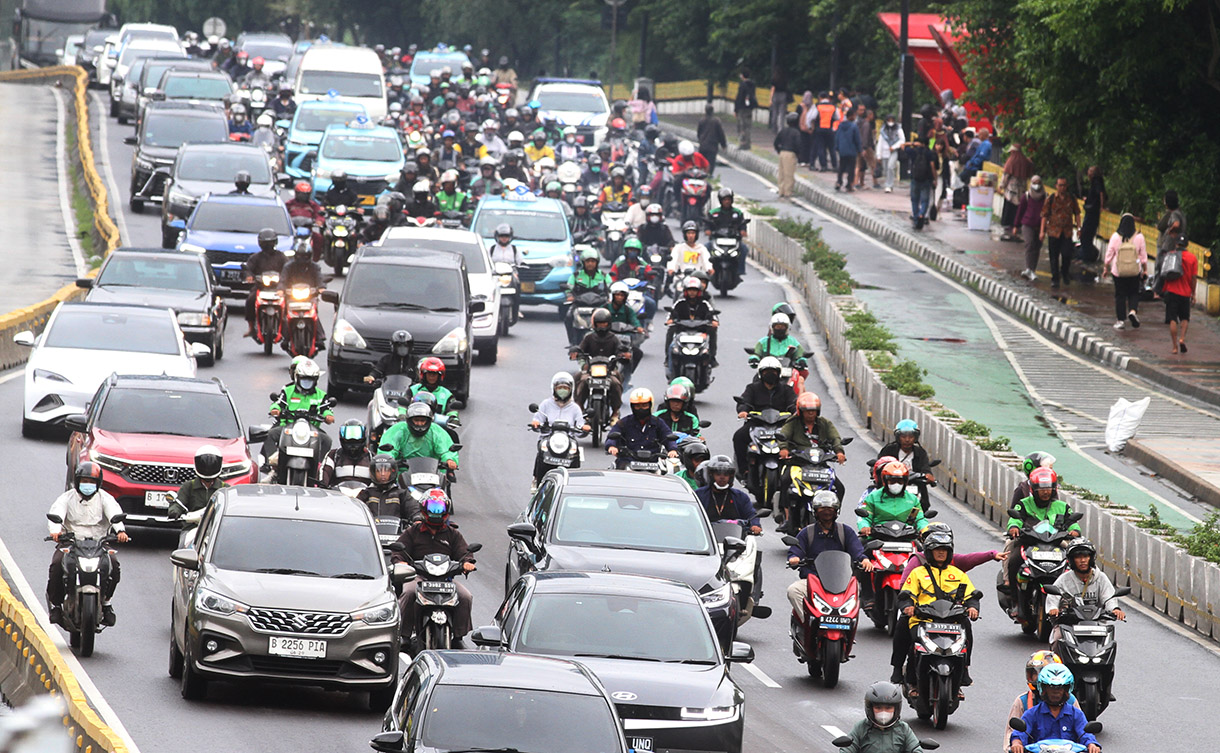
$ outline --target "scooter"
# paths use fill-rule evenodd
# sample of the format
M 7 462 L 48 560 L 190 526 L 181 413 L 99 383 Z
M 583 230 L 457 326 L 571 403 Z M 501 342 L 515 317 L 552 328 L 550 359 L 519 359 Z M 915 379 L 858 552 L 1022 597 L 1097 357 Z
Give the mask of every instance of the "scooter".
M 887 631 L 891 636 L 898 627 L 897 598 L 903 586 L 902 575 L 910 558 L 915 552 L 918 532 L 913 525 L 902 521 L 893 520 L 875 524 L 871 528 L 870 539 L 865 543 L 864 548 L 873 565 L 871 574 L 874 598 L 874 603 L 870 615 L 875 627 Z M 858 507 L 854 513 L 861 517 L 868 515 L 864 509 Z
M 453 479 L 452 472 L 442 468 L 439 460 L 429 457 L 419 456 L 400 461 L 399 486 L 418 502 L 422 503 L 423 499 L 431 489 L 440 488 L 449 495 Z M 452 509 L 456 512 L 456 507 L 451 498 Z M 461 448 L 458 444 L 454 448 Z
M 585 335 L 592 331 L 592 318 L 595 311 L 606 306 L 609 300 L 608 294 L 602 290 L 585 290 L 574 297 L 567 314 L 570 319 L 571 324 L 569 336 L 569 346 L 579 345 Z
M 1062 593 L 1058 587 L 1050 585 L 1042 587 L 1046 593 L 1063 596 L 1057 621 L 1061 637 L 1052 647 L 1075 677 L 1075 692 L 1081 708 L 1087 719 L 1094 721 L 1110 705 L 1117 647 L 1115 637 L 1115 615 L 1105 610 L 1102 605 L 1082 602 Z M 1115 588 L 1115 597 L 1128 596 L 1132 590 L 1128 587 Z
M 603 431 L 611 425 L 615 419 L 610 403 L 611 375 L 616 368 L 620 359 L 616 357 L 587 357 L 582 354 L 588 374 L 587 385 L 587 398 L 583 407 L 586 419 L 591 424 L 592 446 L 600 448 Z
M 788 512 L 791 527 L 797 532 L 813 522 L 811 502 L 816 492 L 824 490 L 835 491 L 836 473 L 832 464 L 836 457 L 834 452 L 815 446 L 808 452 L 794 452 L 782 461 L 785 470 L 781 473 L 784 482 L 780 488 L 780 506 Z M 849 437 L 841 440 L 845 446 L 855 438 Z
M 717 229 L 714 234 L 709 250 L 713 267 L 712 282 L 722 296 L 725 296 L 739 285 L 741 280 L 739 272 L 739 258 L 742 252 L 740 238 L 735 231 L 728 229 Z
M 1083 753 L 1088 750 L 1088 746 L 1069 740 L 1048 738 L 1035 742 L 1031 742 L 1024 745 L 1025 750 L 1029 753 Z M 1013 730 L 1024 732 L 1028 729 L 1022 717 L 1011 717 L 1008 723 Z M 1100 733 L 1104 727 L 1099 721 L 1090 721 L 1084 725 L 1084 732 L 1095 734 Z
M 669 357 L 667 367 L 667 379 L 671 380 L 679 376 L 687 377 L 694 385 L 696 393 L 706 390 L 714 380 L 712 373 L 710 342 L 710 333 L 713 322 L 709 320 L 677 320 L 670 326 L 674 331 L 669 350 Z
M 109 551 L 117 542 L 117 537 L 108 534 L 100 539 L 78 538 L 67 530 L 61 532 L 55 546 L 63 552 L 62 566 L 64 581 L 64 595 L 60 624 L 69 632 L 71 645 L 83 657 L 90 657 L 94 650 L 95 638 L 106 626 L 102 621 L 103 592 L 110 573 Z M 61 516 L 48 512 L 47 519 L 61 526 L 64 522 Z M 120 523 L 127 518 L 125 514 L 117 514 L 110 519 L 111 525 Z M 49 535 L 45 540 L 54 541 Z
M 342 274 L 349 265 L 356 250 L 358 224 L 357 215 L 349 212 L 345 205 L 338 205 L 330 210 L 323 229 L 323 257 L 336 274 Z
M 757 534 L 750 533 L 749 520 L 720 520 L 711 523 L 715 541 L 724 542 L 726 538 L 738 538 L 746 544 L 743 551 L 735 553 L 726 550 L 721 543 L 722 556 L 729 555 L 726 560 L 725 569 L 738 605 L 737 615 L 737 626 L 742 625 L 752 617 L 763 619 L 771 617 L 772 609 L 760 603 L 763 595 L 763 578 L 762 555 L 757 543 Z M 759 519 L 770 516 L 770 510 L 755 511 Z
M 281 342 L 285 350 L 293 357 L 303 355 L 312 358 L 318 351 L 318 314 L 317 307 L 319 290 L 303 284 L 294 285 L 286 294 L 286 314 L 284 322 L 285 335 Z
M 636 451 L 626 447 L 619 447 L 619 454 L 612 458 L 611 469 L 617 469 L 619 460 L 625 460 L 624 469 L 631 471 L 662 476 L 668 474 L 670 467 L 665 452 L 659 452 L 643 450 Z M 621 436 L 615 431 L 607 435 L 607 439 L 617 439 Z M 676 435 L 670 435 L 676 440 Z
M 406 580 L 416 579 L 417 618 L 409 644 L 415 654 L 422 650 L 445 650 L 453 648 L 453 613 L 459 602 L 454 576 L 463 573 L 463 562 L 451 560 L 447 554 L 435 553 L 414 561 L 406 573 Z M 482 544 L 469 544 L 468 552 L 472 554 L 482 549 Z
M 275 344 L 283 341 L 282 322 L 285 304 L 285 294 L 279 287 L 280 274 L 276 272 L 263 272 L 255 282 L 258 287 L 256 294 L 256 309 L 254 338 L 263 348 L 264 354 L 270 355 Z
M 774 497 L 780 490 L 779 452 L 780 448 L 779 432 L 784 423 L 792 416 L 792 412 L 780 412 L 770 407 L 762 411 L 749 411 L 746 418 L 749 434 L 749 442 L 747 460 L 747 485 L 759 506 L 774 510 Z
M 501 296 L 500 327 L 500 336 L 508 333 L 510 327 L 516 324 L 520 317 L 519 311 L 520 301 L 518 292 L 520 283 L 519 276 L 513 266 L 505 262 L 496 262 L 494 271 L 498 278 Z
M 646 334 L 638 332 L 628 323 L 615 321 L 610 323 L 610 331 L 615 335 L 619 342 L 620 352 L 633 354 L 630 359 L 620 359 L 618 363 L 621 380 L 625 385 L 630 378 L 643 355 L 641 346 L 646 338 Z
M 697 168 L 689 168 L 682 174 L 680 193 L 680 215 L 679 222 L 695 221 L 701 226 L 704 219 L 704 209 L 709 197 L 710 188 L 707 172 Z
M 805 664 L 811 677 L 821 676 L 824 688 L 833 688 L 837 684 L 842 664 L 848 661 L 855 640 L 859 616 L 859 584 L 854 576 L 851 555 L 842 551 L 829 550 L 823 552 L 813 561 L 806 559 L 790 567 L 798 570 L 811 564 L 816 572 L 807 576 L 804 609 L 801 614 L 792 613 L 790 624 L 790 635 L 794 652 L 800 662 Z M 797 538 L 785 535 L 782 540 L 789 546 L 798 545 Z
M 1015 605 L 1011 596 L 1000 595 L 1000 603 L 1027 634 L 1037 634 L 1039 641 L 1044 643 L 1049 640 L 1052 624 L 1045 607 L 1045 586 L 1052 585 L 1067 568 L 1067 560 L 1063 544 L 1071 537 L 1067 527 L 1084 517 L 1081 512 L 1058 516 L 1056 523 L 1024 519 L 1018 540 L 1022 561 L 1018 571 L 1017 582 L 1012 589 L 1016 596 Z M 1021 519 L 1025 516 L 1017 507 L 1008 511 L 1011 517 Z
M 546 423 L 538 427 L 527 425 L 528 430 L 541 434 L 537 444 L 537 453 L 534 465 L 533 480 L 536 485 L 546 473 L 556 468 L 579 468 L 584 459 L 583 450 L 578 444 L 578 439 L 587 436 L 587 432 L 564 421 Z M 538 404 L 530 404 L 529 409 L 532 414 L 538 411 Z
M 376 448 L 384 431 L 400 420 L 399 411 L 400 407 L 404 408 L 411 403 L 412 397 L 410 389 L 413 383 L 411 377 L 405 374 L 393 374 L 378 382 L 374 382 L 375 389 L 367 407 L 366 427 L 368 427 L 369 447 Z
M 601 209 L 600 220 L 603 227 L 605 240 L 601 249 L 602 257 L 613 263 L 622 255 L 623 245 L 628 234 L 627 215 L 628 206 L 621 202 L 606 202 Z
M 625 278 L 621 280 L 629 289 L 628 294 L 627 304 L 637 315 L 643 325 L 647 330 L 655 314 L 656 292 L 653 281 L 663 276 L 663 272 L 658 274 L 655 269 L 648 279 L 634 278 Z M 650 314 L 645 298 L 651 298 L 653 303 L 652 310 Z M 641 334 L 641 341 L 646 336 Z
M 278 418 L 282 426 L 274 466 L 275 483 L 297 486 L 316 486 L 323 457 L 321 437 L 323 431 L 319 426 L 322 412 L 332 408 L 336 402 L 334 398 L 328 398 L 320 404 L 304 410 L 290 410 L 284 401 L 282 393 L 273 393 L 269 395 L 280 411 Z
M 936 729 L 944 729 L 950 716 L 958 707 L 961 682 L 966 667 L 967 635 L 964 627 L 967 617 L 965 605 L 946 599 L 938 599 L 930 603 L 916 606 L 914 615 L 924 621 L 918 623 L 908 661 L 915 665 L 907 672 L 907 678 L 914 676 L 914 686 L 904 680 L 904 694 L 920 719 L 930 719 Z M 913 699 L 909 692 L 913 688 L 919 692 Z

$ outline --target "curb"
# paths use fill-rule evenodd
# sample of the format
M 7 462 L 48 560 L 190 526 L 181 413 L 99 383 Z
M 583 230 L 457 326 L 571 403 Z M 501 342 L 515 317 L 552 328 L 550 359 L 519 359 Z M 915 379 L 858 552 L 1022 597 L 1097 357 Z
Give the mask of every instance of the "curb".
M 1220 507 L 1220 489 L 1192 472 L 1173 463 L 1170 458 L 1143 445 L 1137 440 L 1132 439 L 1127 442 L 1122 454 L 1183 489 L 1187 493 L 1214 507 Z

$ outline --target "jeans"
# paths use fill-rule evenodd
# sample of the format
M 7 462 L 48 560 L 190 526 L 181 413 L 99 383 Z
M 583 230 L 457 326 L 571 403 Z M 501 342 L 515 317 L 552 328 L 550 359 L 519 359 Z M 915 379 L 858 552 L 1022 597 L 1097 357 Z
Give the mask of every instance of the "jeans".
M 1133 277 L 1113 277 L 1114 287 L 1116 320 L 1121 322 L 1126 319 L 1128 312 L 1137 311 L 1140 298 L 1141 277 L 1137 275 Z
M 933 186 L 933 180 L 912 180 L 910 182 L 910 195 L 912 211 L 912 222 L 918 222 L 922 220 L 926 220 Z
M 749 150 L 751 147 L 751 129 L 753 122 L 753 109 L 743 109 L 736 112 L 737 133 L 740 148 Z
M 1070 233 L 1066 233 L 1061 237 L 1047 236 L 1049 257 L 1053 284 L 1058 284 L 1062 277 L 1063 283 L 1070 283 L 1070 269 L 1074 251 L 1073 241 Z
M 713 174 L 715 170 L 718 156 L 719 147 L 717 146 L 708 149 L 700 148 L 698 151 L 708 160 L 709 166 L 708 172 L 709 176 Z
M 846 186 L 849 191 L 853 190 L 855 174 L 855 168 L 857 155 L 853 154 L 849 155 L 840 155 L 836 178 L 836 187 L 840 186 L 843 182 L 844 177 L 846 174 Z
M 885 161 L 885 177 L 884 181 L 886 189 L 892 189 L 898 174 L 898 151 L 891 151 Z
M 818 169 L 823 170 L 827 170 L 828 160 L 828 152 L 833 152 L 832 141 L 834 133 L 830 130 L 820 129 L 814 132 L 812 138 L 812 153 L 810 156 L 809 163 L 812 167 L 815 157 L 818 163 Z

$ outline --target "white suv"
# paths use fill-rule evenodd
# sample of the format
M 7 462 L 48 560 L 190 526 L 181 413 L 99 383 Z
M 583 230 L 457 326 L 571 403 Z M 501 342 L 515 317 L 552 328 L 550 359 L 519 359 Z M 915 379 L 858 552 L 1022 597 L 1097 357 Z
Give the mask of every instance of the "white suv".
M 610 107 L 600 82 L 595 80 L 573 79 L 539 78 L 530 93 L 528 101 L 540 101 L 539 121 L 554 119 L 561 128 L 570 125 L 576 127 L 578 140 L 586 150 L 593 150 L 606 136 Z

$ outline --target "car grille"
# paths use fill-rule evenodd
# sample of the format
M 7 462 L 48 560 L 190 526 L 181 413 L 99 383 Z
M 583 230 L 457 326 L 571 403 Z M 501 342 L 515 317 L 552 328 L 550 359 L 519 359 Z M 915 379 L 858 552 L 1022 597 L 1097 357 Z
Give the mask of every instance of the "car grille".
M 353 191 L 359 195 L 377 195 L 385 191 L 389 184 L 385 179 L 361 178 L 349 177 L 349 186 Z
M 548 276 L 553 268 L 548 264 L 526 264 L 518 268 L 519 279 L 523 282 L 539 282 Z
M 272 674 L 288 674 L 298 676 L 323 677 L 337 677 L 344 668 L 344 662 L 339 661 L 315 659 L 302 659 L 272 656 L 257 656 L 251 655 L 249 658 L 251 667 L 254 671 Z
M 251 254 L 242 252 L 233 252 L 222 250 L 210 249 L 206 251 L 206 257 L 209 263 L 213 265 L 222 265 L 228 263 L 245 263 L 250 258 Z
M 597 128 L 593 126 L 583 125 L 578 125 L 576 128 L 577 141 L 583 145 L 593 145 L 594 137 Z
M 195 477 L 194 467 L 190 465 L 151 464 L 135 464 L 128 467 L 124 474 L 128 480 L 142 484 L 179 486 Z
M 391 349 L 390 338 L 364 337 L 369 350 L 375 351 L 381 353 L 389 353 Z M 428 353 L 430 353 L 436 343 L 419 340 L 415 340 L 412 347 L 413 352 L 418 355 Z
M 342 635 L 352 620 L 347 614 L 281 610 L 261 608 L 253 608 L 247 613 L 251 624 L 257 629 L 269 632 L 308 635 Z
M 625 704 L 616 704 L 616 708 L 620 716 L 625 719 L 662 720 L 680 720 L 680 710 L 676 707 L 654 706 L 647 705 Z

